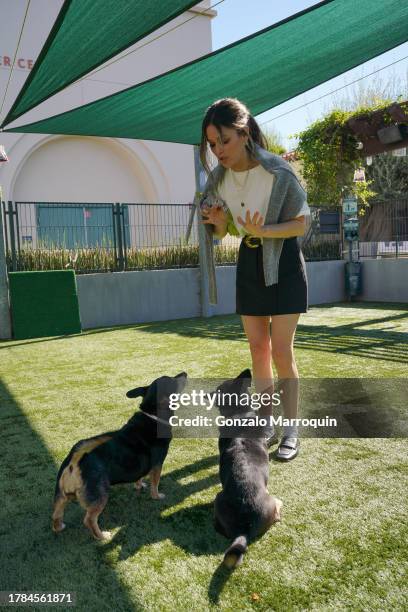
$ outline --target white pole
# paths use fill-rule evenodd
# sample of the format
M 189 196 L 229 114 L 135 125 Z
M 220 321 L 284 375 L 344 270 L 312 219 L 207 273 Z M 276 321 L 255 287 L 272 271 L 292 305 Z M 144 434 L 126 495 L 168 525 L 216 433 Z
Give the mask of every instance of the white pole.
M 0 204 L 0 339 L 11 339 L 12 335 L 11 328 L 11 322 L 9 301 L 7 271 L 3 224 L 3 211 L 2 204 Z M 0 185 L 0 202 L 2 202 L 2 190 Z

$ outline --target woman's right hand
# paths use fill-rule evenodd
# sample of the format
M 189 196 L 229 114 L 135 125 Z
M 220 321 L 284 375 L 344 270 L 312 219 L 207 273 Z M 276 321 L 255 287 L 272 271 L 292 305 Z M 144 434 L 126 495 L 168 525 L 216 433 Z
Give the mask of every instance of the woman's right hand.
M 202 219 L 203 224 L 211 224 L 217 226 L 221 226 L 227 223 L 227 214 L 222 207 L 218 206 L 212 207 L 204 207 L 201 209 Z

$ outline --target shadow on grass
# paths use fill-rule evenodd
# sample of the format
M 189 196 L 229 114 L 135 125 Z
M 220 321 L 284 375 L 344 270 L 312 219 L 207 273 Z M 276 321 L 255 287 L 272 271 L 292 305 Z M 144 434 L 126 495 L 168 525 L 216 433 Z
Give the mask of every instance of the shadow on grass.
M 224 587 L 225 586 L 234 570 L 227 568 L 222 562 L 220 564 L 214 573 L 211 580 L 208 591 L 208 597 L 210 602 L 214 605 L 218 604 L 220 596 Z
M 331 308 L 358 309 L 364 311 L 382 309 L 401 313 L 348 323 L 343 325 L 311 325 L 299 324 L 296 332 L 295 347 L 308 350 L 341 354 L 390 361 L 398 363 L 408 363 L 408 356 L 405 346 L 407 334 L 402 332 L 393 332 L 387 329 L 358 329 L 363 326 L 385 324 L 408 318 L 408 314 L 402 304 L 353 302 L 329 304 L 320 307 L 329 312 Z M 183 337 L 246 342 L 246 338 L 238 315 L 223 315 L 210 318 L 183 319 L 101 328 L 83 331 L 82 336 L 86 336 L 114 331 L 131 330 L 159 334 L 175 334 Z M 54 341 L 82 335 L 56 337 L 9 344 L 0 343 L 0 350 L 33 343 Z
M 379 309 L 393 311 L 389 316 L 365 318 L 360 321 L 337 325 L 314 325 L 298 324 L 295 339 L 295 347 L 308 350 L 334 353 L 401 363 L 408 363 L 408 354 L 406 350 L 406 342 L 407 334 L 402 332 L 394 332 L 387 329 L 360 329 L 370 325 L 388 324 L 408 318 L 408 313 L 402 304 L 352 303 L 325 304 L 321 309 L 327 310 L 330 317 L 330 308 L 359 309 L 363 311 Z M 139 324 L 135 326 L 126 326 L 125 329 L 133 329 L 155 334 L 175 334 L 184 337 L 246 342 L 246 338 L 238 315 L 223 315 L 205 319 L 201 318 Z M 99 333 L 99 330 L 91 331 L 85 333 Z M 109 328 L 113 330 L 122 328 Z
M 342 304 L 328 305 L 327 310 L 334 307 L 348 308 L 366 310 L 375 309 L 390 310 L 394 312 L 388 316 L 375 317 L 340 325 L 312 325 L 298 324 L 295 339 L 295 347 L 308 350 L 334 353 L 401 363 L 408 363 L 408 353 L 406 349 L 406 342 L 407 334 L 402 332 L 394 332 L 387 329 L 360 329 L 364 326 L 387 324 L 408 318 L 408 312 L 402 311 L 403 305 L 378 305 L 362 303 Z M 155 334 L 177 334 L 181 336 L 219 340 L 236 341 L 247 341 L 238 315 L 216 316 L 209 319 L 191 319 L 159 323 L 141 324 L 134 329 Z
M 295 342 L 295 347 L 308 350 L 333 353 L 403 363 L 408 363 L 408 353 L 406 349 L 407 334 L 403 332 L 394 332 L 382 329 L 359 329 L 360 327 L 374 324 L 389 323 L 408 318 L 408 312 L 400 314 L 341 325 L 314 325 L 310 326 L 299 324 L 296 331 Z
M 6 386 L 0 381 L 0 420 L 2 435 L 2 449 L 0 463 L 0 497 L 2 501 L 0 509 L 0 547 L 1 551 L 0 582 L 2 590 L 45 592 L 75 592 L 78 608 L 88 610 L 105 609 L 107 599 L 111 598 L 117 610 L 143 610 L 138 602 L 129 599 L 126 589 L 119 581 L 114 571 L 104 561 L 104 551 L 96 546 L 84 546 L 82 539 L 63 543 L 51 532 L 51 507 L 57 469 L 52 457 L 40 437 L 33 429 Z
M 133 556 L 145 546 L 168 540 L 186 553 L 196 556 L 214 554 L 221 554 L 227 546 L 226 540 L 217 534 L 214 530 L 212 519 L 213 513 L 213 503 L 204 503 L 182 508 L 170 514 L 166 505 L 166 500 L 155 502 L 146 495 L 141 499 L 135 502 L 127 497 L 127 506 L 133 510 L 125 516 L 126 511 L 124 499 L 118 512 L 117 501 L 103 521 L 104 527 L 116 527 L 121 518 L 124 523 L 120 529 L 110 541 L 104 544 L 104 550 L 116 549 L 120 545 L 119 560 L 125 560 Z
M 155 321 L 147 323 L 139 323 L 100 328 L 85 330 L 82 333 L 76 334 L 42 338 L 29 339 L 20 342 L 11 340 L 0 340 L 0 350 L 33 344 L 63 340 L 69 338 L 79 338 L 104 333 L 132 330 L 152 333 L 157 334 L 177 334 L 194 338 L 199 337 L 213 338 L 217 340 L 221 339 L 238 340 L 245 340 L 245 336 L 238 315 L 221 315 L 211 318 L 205 318 L 199 317 L 192 319 L 180 319 L 165 321 Z
M 2 451 L 0 461 L 0 547 L 1 551 L 0 582 L 3 590 L 46 592 L 75 592 L 78 607 L 84 610 L 98 610 L 108 609 L 137 611 L 145 608 L 130 597 L 125 586 L 119 580 L 108 556 L 109 550 L 93 540 L 82 524 L 83 512 L 77 505 L 68 518 L 66 532 L 57 536 L 51 530 L 52 499 L 58 466 L 40 437 L 33 429 L 6 386 L 0 382 L 0 424 L 2 432 Z M 102 523 L 108 521 L 111 527 L 115 527 L 121 519 L 125 524 L 117 538 L 122 544 L 122 558 L 127 558 L 145 544 L 170 539 L 192 554 L 204 554 L 212 550 L 222 550 L 225 542 L 218 542 L 213 533 L 211 504 L 189 507 L 168 516 L 161 516 L 161 512 L 168 512 L 168 506 L 179 503 L 188 496 L 218 482 L 217 474 L 182 485 L 177 480 L 217 464 L 219 458 L 215 455 L 200 460 L 164 476 L 161 487 L 167 492 L 167 500 L 156 502 L 142 495 L 139 504 L 135 491 L 124 486 L 112 489 L 111 499 L 102 517 Z
M 176 546 L 193 555 L 219 554 L 226 546 L 226 540 L 216 533 L 213 526 L 213 502 L 191 505 L 172 512 L 171 508 L 178 505 L 188 497 L 219 483 L 218 473 L 182 484 L 178 481 L 194 473 L 218 465 L 218 455 L 214 454 L 166 474 L 161 478 L 160 489 L 167 496 L 163 501 L 152 500 L 147 490 L 138 495 L 128 486 L 112 489 L 113 493 L 100 521 L 104 528 L 111 529 L 121 525 L 120 529 L 110 541 L 105 544 L 106 549 L 121 545 L 120 560 L 126 559 L 132 556 L 139 550 L 146 545 L 170 539 Z

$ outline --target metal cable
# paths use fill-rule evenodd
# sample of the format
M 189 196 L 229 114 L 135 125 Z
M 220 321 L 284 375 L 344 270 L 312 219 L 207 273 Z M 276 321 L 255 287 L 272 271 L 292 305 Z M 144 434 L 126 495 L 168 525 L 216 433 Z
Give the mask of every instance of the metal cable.
M 13 61 L 10 72 L 5 91 L 0 110 L 0 115 L 2 113 L 9 86 L 11 79 L 16 59 L 24 28 L 31 0 L 28 0 L 25 13 L 24 18 L 20 32 L 14 56 Z
M 98 72 L 106 68 L 128 56 L 134 53 L 165 36 L 199 16 L 205 15 L 208 10 L 211 10 L 225 1 L 226 0 L 220 0 L 213 5 L 208 7 L 201 12 L 197 12 L 191 17 L 179 24 L 178 24 L 154 38 L 146 42 L 134 49 L 117 58 L 114 59 L 110 62 L 99 67 L 76 81 L 73 82 L 72 85 L 80 82 L 91 77 Z
M 323 98 L 331 95 L 362 80 L 395 64 L 408 58 L 408 55 L 402 58 L 368 74 L 355 80 L 348 84 L 338 88 L 313 100 L 299 106 L 275 117 L 266 121 L 259 123 L 260 126 L 265 125 L 280 118 L 298 110 L 307 106 Z

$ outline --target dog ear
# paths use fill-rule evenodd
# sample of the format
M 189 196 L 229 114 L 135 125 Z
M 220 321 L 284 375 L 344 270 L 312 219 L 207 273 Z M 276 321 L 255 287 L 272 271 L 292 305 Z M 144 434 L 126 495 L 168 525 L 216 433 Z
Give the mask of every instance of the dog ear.
M 249 379 L 250 382 L 252 379 L 251 370 L 247 368 L 243 371 L 237 376 L 237 379 Z
M 149 389 L 149 385 L 144 387 L 138 387 L 128 391 L 125 395 L 129 398 L 133 398 L 142 396 L 143 397 L 145 396 L 148 389 Z

